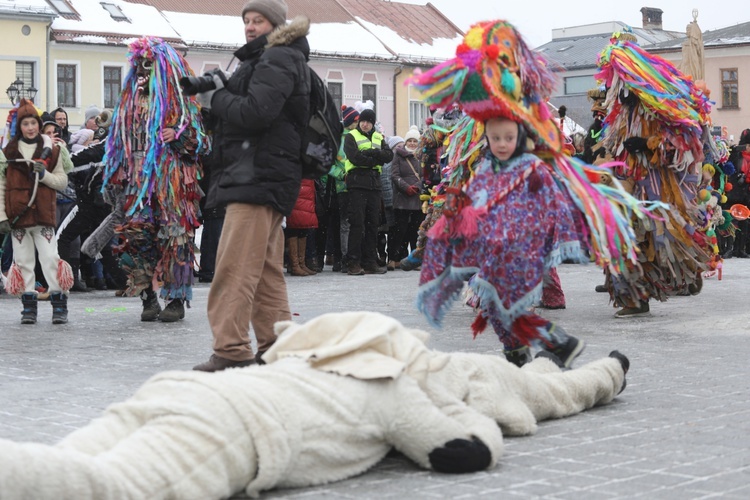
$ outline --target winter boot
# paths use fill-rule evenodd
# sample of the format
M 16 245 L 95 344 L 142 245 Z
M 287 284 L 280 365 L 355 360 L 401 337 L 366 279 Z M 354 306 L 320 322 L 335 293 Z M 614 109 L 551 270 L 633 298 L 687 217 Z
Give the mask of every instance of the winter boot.
M 158 318 L 161 322 L 175 322 L 184 318 L 185 314 L 184 304 L 182 299 L 173 299 L 164 309 L 159 315 Z
M 300 266 L 298 238 L 296 237 L 289 237 L 287 240 L 289 255 L 289 262 L 291 270 L 290 273 L 293 276 L 307 276 L 312 275 Z M 304 254 L 302 259 L 304 262 Z
M 315 270 L 310 268 L 306 265 L 306 261 L 305 257 L 307 237 L 301 237 L 297 239 L 298 253 L 298 257 L 299 267 L 303 269 L 308 275 L 314 275 L 318 273 Z
M 161 313 L 161 309 L 157 295 L 152 289 L 148 289 L 141 292 L 141 297 L 143 304 L 143 310 L 141 316 L 141 321 L 156 321 Z
M 37 320 L 37 295 L 34 293 L 24 293 L 21 298 L 23 306 L 21 324 L 35 324 Z
M 85 283 L 80 278 L 79 274 L 80 266 L 74 263 L 71 263 L 71 268 L 73 275 L 74 282 L 70 290 L 72 292 L 88 292 L 90 291 L 87 287 Z
M 50 294 L 50 299 L 53 311 L 52 320 L 52 324 L 64 324 L 68 322 L 67 315 L 68 315 L 67 300 L 67 295 L 61 292 L 55 292 Z

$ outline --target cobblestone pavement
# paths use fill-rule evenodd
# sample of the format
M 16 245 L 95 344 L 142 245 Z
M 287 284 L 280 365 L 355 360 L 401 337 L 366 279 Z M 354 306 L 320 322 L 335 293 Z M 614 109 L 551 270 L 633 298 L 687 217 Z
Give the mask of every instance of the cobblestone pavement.
M 606 355 L 615 348 L 629 356 L 631 363 L 627 389 L 612 404 L 566 419 L 541 423 L 536 436 L 506 439 L 506 452 L 496 469 L 457 477 L 419 470 L 400 455 L 390 456 L 365 475 L 325 486 L 267 493 L 266 498 L 548 498 L 552 499 L 611 498 L 750 498 L 750 338 L 748 334 L 750 281 L 750 260 L 727 260 L 723 281 L 709 279 L 698 297 L 676 297 L 668 302 L 652 304 L 649 317 L 614 320 L 606 295 L 593 292 L 603 277 L 595 266 L 562 265 L 560 274 L 569 307 L 543 313 L 589 343 L 578 364 Z M 116 298 L 112 292 L 74 293 L 70 300 L 70 324 L 51 326 L 51 306 L 40 302 L 40 321 L 36 326 L 20 325 L 20 300 L 0 295 L 0 438 L 51 443 L 99 415 L 107 405 L 127 398 L 138 386 L 157 371 L 190 368 L 210 355 L 211 337 L 205 313 L 208 285 L 196 285 L 195 297 L 184 321 L 174 324 L 140 323 L 140 300 Z M 319 276 L 287 279 L 294 318 L 302 322 L 325 312 L 365 309 L 391 314 L 407 325 L 432 331 L 431 345 L 437 349 L 500 353 L 499 343 L 489 331 L 473 341 L 468 328 L 474 316 L 469 308 L 456 303 L 441 331 L 430 329 L 413 307 L 418 273 L 397 271 L 380 276 L 351 277 L 327 270 Z

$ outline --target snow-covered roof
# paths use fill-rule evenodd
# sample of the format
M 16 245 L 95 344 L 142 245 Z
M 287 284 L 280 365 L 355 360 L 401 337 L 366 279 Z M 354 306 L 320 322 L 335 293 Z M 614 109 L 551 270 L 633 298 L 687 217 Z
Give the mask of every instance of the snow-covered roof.
M 399 59 L 407 61 L 439 61 L 452 57 L 456 46 L 460 43 L 463 33 L 431 4 L 417 5 L 375 0 L 363 4 L 358 0 L 287 0 L 290 19 L 302 13 L 311 18 L 311 29 L 308 39 L 313 55 L 381 59 Z M 199 49 L 237 49 L 245 43 L 242 21 L 240 15 L 244 0 L 136 0 L 67 0 L 80 15 L 56 18 L 51 28 L 55 40 L 77 43 L 126 43 L 128 37 L 148 35 L 159 36 L 168 40 L 179 40 L 186 45 Z M 116 19 L 103 7 L 102 3 L 110 3 L 119 8 L 126 19 Z M 39 3 L 44 0 L 25 0 Z
M 0 0 L 0 15 L 6 14 L 13 15 L 21 15 L 44 16 L 48 17 L 57 15 L 56 11 L 44 0 Z

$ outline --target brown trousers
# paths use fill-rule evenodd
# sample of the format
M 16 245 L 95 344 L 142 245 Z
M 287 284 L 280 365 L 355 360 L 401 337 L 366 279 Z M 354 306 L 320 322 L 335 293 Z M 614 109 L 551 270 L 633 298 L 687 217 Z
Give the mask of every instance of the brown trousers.
M 266 351 L 276 339 L 273 329 L 274 322 L 291 319 L 288 297 L 283 272 L 284 237 L 282 227 L 283 215 L 267 206 L 238 203 L 228 205 L 217 253 L 215 271 L 208 297 L 208 319 L 214 338 L 213 350 L 220 357 L 236 361 L 254 359 L 250 343 L 249 328 L 251 323 L 258 343 L 258 351 Z

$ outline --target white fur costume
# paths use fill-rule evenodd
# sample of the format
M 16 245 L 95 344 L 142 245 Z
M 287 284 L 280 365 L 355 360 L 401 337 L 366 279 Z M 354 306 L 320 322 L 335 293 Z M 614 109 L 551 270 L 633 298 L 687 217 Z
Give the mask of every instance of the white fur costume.
M 608 358 L 562 374 L 551 361 L 540 358 L 521 370 L 496 356 L 440 353 L 426 349 L 424 332 L 407 329 L 391 318 L 374 313 L 327 314 L 300 326 L 289 322 L 278 323 L 279 342 L 265 355 L 270 364 L 215 373 L 193 372 L 167 372 L 151 378 L 128 401 L 111 406 L 102 417 L 67 437 L 56 446 L 0 441 L 0 498 L 71 499 L 198 499 L 225 498 L 244 489 L 250 495 L 276 487 L 305 486 L 340 480 L 364 472 L 382 459 L 393 446 L 424 468 L 431 468 L 429 454 L 450 440 L 480 438 L 492 453 L 492 466 L 502 453 L 502 435 L 496 422 L 513 434 L 533 432 L 537 419 L 564 416 L 612 399 L 623 385 L 624 373 L 619 361 Z

